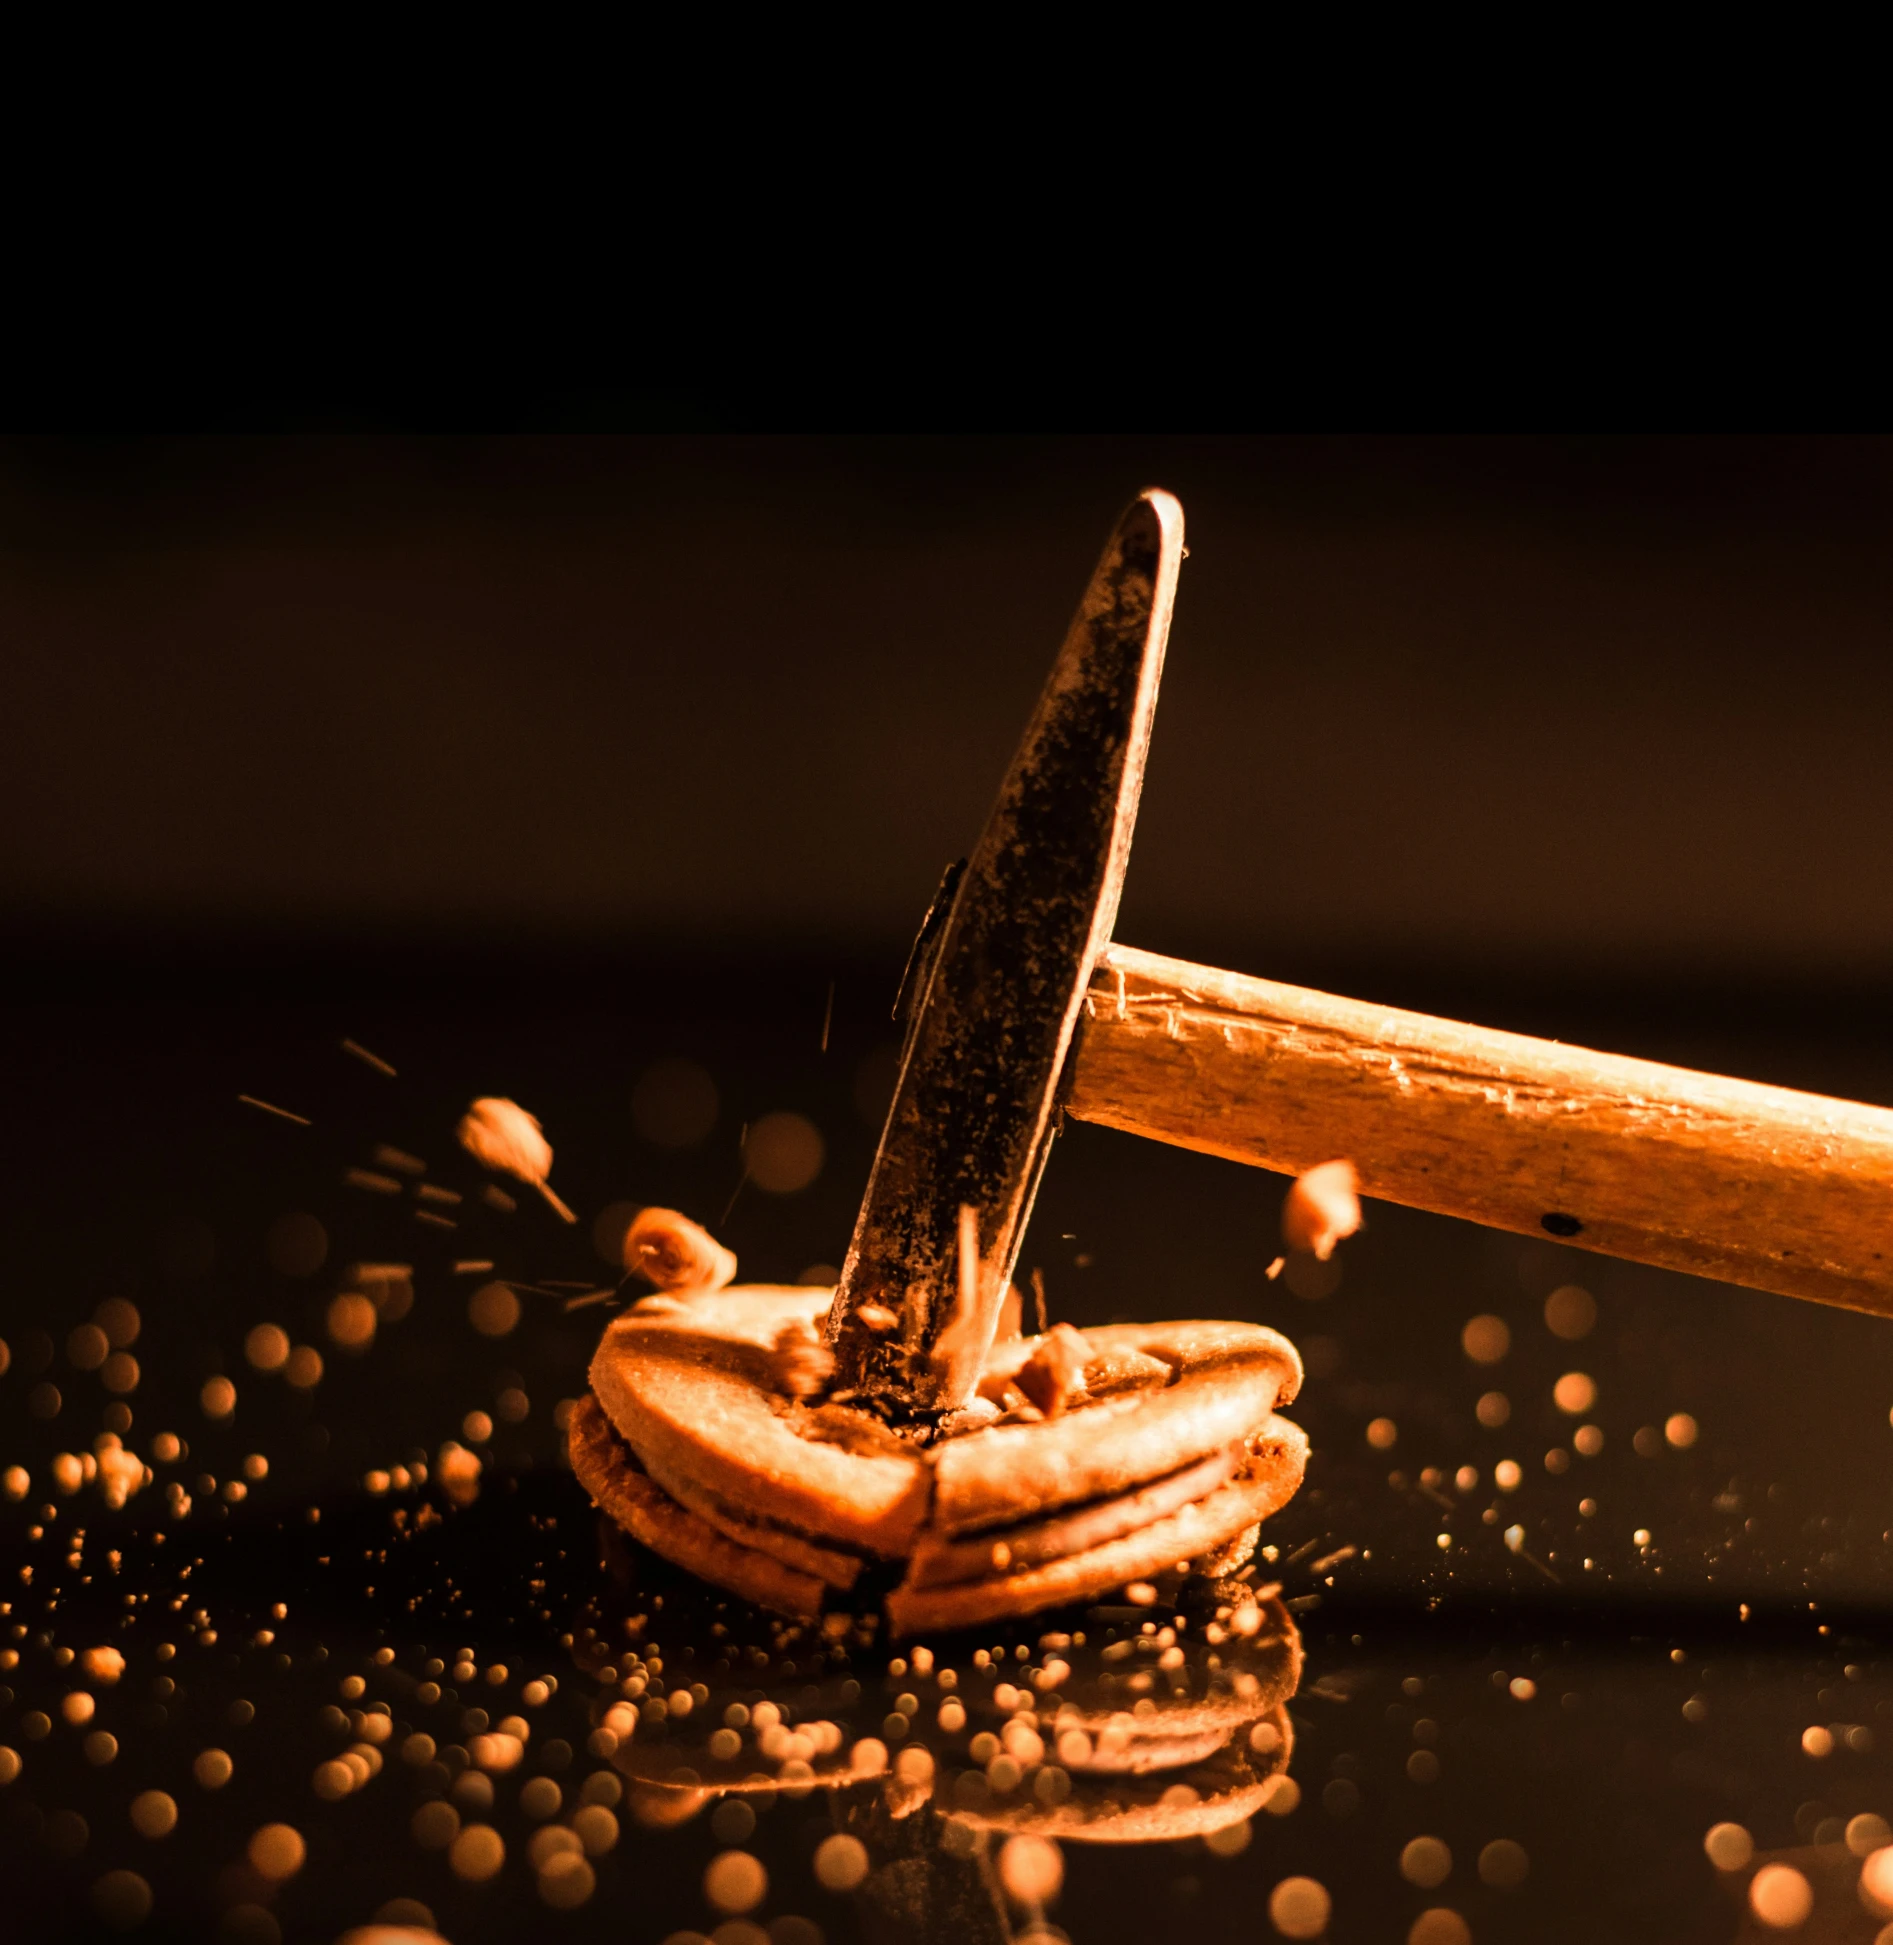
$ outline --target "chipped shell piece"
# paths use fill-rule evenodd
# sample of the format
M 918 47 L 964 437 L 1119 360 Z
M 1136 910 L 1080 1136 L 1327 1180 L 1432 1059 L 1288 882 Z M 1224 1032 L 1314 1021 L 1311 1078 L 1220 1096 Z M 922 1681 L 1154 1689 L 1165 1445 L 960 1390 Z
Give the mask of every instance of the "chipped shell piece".
M 800 1401 L 813 1397 L 822 1391 L 832 1377 L 835 1366 L 834 1355 L 821 1340 L 812 1323 L 794 1320 L 782 1327 L 773 1341 L 771 1353 L 771 1373 L 776 1389 L 787 1397 Z
M 551 1171 L 553 1153 L 543 1134 L 538 1119 L 510 1100 L 497 1097 L 484 1097 L 471 1102 L 456 1131 L 462 1146 L 486 1167 L 510 1174 L 533 1185 L 545 1180 Z
M 1338 1242 L 1358 1232 L 1362 1224 L 1355 1167 L 1343 1158 L 1318 1165 L 1299 1176 L 1285 1198 L 1282 1214 L 1282 1234 L 1291 1248 L 1309 1252 L 1322 1262 L 1328 1260 Z
M 718 1290 L 731 1282 L 737 1271 L 737 1259 L 733 1253 L 718 1243 L 706 1230 L 676 1210 L 649 1207 L 639 1213 L 626 1232 L 623 1248 L 625 1265 L 664 1292 Z
M 510 1174 L 538 1190 L 550 1206 L 567 1222 L 576 1222 L 576 1217 L 551 1188 L 548 1180 L 554 1155 L 536 1117 L 504 1097 L 482 1097 L 472 1102 L 460 1122 L 456 1133 L 463 1147 L 486 1167 Z
M 1030 1359 L 1018 1371 L 1014 1380 L 1026 1399 L 1047 1418 L 1057 1418 L 1072 1400 L 1085 1390 L 1085 1367 L 1093 1353 L 1083 1337 L 1070 1323 L 1059 1322 L 1040 1339 Z

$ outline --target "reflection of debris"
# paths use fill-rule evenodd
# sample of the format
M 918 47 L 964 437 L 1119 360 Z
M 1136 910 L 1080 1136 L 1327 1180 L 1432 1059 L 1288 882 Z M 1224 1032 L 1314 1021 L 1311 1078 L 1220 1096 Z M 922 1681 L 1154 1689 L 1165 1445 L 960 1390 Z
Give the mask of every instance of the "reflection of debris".
M 464 1507 L 473 1503 L 479 1494 L 483 1463 L 480 1457 L 455 1441 L 447 1441 L 440 1447 L 435 1466 L 435 1477 L 443 1494 L 452 1505 Z
M 101 1495 L 109 1508 L 120 1509 L 152 1479 L 151 1471 L 135 1454 L 125 1449 L 117 1435 L 108 1432 L 100 1435 L 95 1448 Z

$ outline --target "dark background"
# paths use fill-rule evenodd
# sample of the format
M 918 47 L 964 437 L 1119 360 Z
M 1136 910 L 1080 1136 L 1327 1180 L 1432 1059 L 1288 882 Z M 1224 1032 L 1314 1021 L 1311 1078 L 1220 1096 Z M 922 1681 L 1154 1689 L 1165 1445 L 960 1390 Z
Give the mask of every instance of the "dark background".
M 382 438 L 24 443 L 0 449 L 0 892 L 18 958 L 107 933 L 134 949 L 482 945 L 643 955 L 713 946 L 881 959 L 902 948 L 939 866 L 974 836 L 1104 532 L 1129 493 L 1154 481 L 1183 497 L 1191 541 L 1122 935 L 1275 973 L 1618 984 L 1879 980 L 1893 964 L 1887 535 L 1893 447 L 1877 440 Z

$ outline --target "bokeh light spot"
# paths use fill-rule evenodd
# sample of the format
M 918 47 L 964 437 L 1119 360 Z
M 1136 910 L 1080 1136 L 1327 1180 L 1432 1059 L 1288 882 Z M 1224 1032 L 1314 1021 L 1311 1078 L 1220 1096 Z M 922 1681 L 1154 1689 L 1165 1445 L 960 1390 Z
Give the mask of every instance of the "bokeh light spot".
M 253 1327 L 245 1338 L 245 1360 L 259 1372 L 270 1373 L 280 1371 L 290 1361 L 291 1345 L 288 1335 L 279 1325 L 264 1322 Z
M 281 1216 L 268 1230 L 265 1240 L 266 1254 L 272 1268 L 279 1274 L 297 1278 L 311 1277 L 321 1268 L 328 1255 L 329 1241 L 325 1227 L 313 1216 L 299 1211 Z
M 1720 1872 L 1734 1872 L 1745 1868 L 1753 1855 L 1753 1843 L 1749 1831 L 1739 1823 L 1719 1821 L 1704 1834 L 1703 1848 L 1711 1863 Z
M 804 1116 L 787 1110 L 766 1114 L 751 1126 L 744 1147 L 745 1164 L 751 1181 L 769 1193 L 795 1194 L 811 1185 L 820 1174 L 825 1158 L 825 1145 L 818 1129 Z
M 376 1334 L 378 1316 L 374 1303 L 360 1292 L 346 1291 L 336 1295 L 328 1306 L 326 1317 L 326 1333 L 337 1347 L 352 1354 L 361 1354 L 369 1348 Z
M 1293 1876 L 1280 1881 L 1271 1891 L 1268 1902 L 1269 1917 L 1277 1932 L 1284 1937 L 1303 1940 L 1319 1938 L 1327 1928 L 1331 1910 L 1331 1899 L 1325 1887 L 1315 1879 L 1304 1876 Z
M 710 1074 L 696 1062 L 681 1057 L 658 1061 L 641 1076 L 634 1089 L 631 1104 L 633 1124 L 639 1134 L 654 1145 L 673 1150 L 697 1146 L 709 1136 L 716 1124 L 720 1107 L 718 1091 Z
M 746 1914 L 761 1903 L 767 1892 L 768 1878 L 764 1865 L 752 1854 L 738 1849 L 722 1853 L 711 1861 L 704 1874 L 703 1890 L 706 1900 L 717 1911 L 732 1915 Z
M 1791 1930 L 1803 1925 L 1813 1909 L 1813 1896 L 1808 1880 L 1798 1869 L 1782 1864 L 1769 1864 L 1758 1871 L 1749 1886 L 1749 1907 L 1758 1922 L 1769 1929 Z
M 484 1336 L 496 1339 L 510 1334 L 518 1325 L 522 1313 L 519 1297 L 505 1282 L 483 1283 L 468 1301 L 468 1319 L 475 1331 Z
M 1452 1861 L 1450 1849 L 1443 1841 L 1431 1836 L 1420 1836 L 1409 1841 L 1402 1850 L 1399 1862 L 1400 1875 L 1409 1883 L 1425 1889 L 1432 1889 L 1444 1882 L 1451 1873 Z
M 1464 1353 L 1473 1362 L 1484 1365 L 1496 1364 L 1506 1356 L 1510 1348 L 1511 1332 L 1504 1319 L 1490 1313 L 1473 1316 L 1462 1329 L 1461 1342 Z
M 1580 1286 L 1571 1284 L 1554 1289 L 1545 1300 L 1544 1318 L 1547 1328 L 1556 1336 L 1568 1342 L 1579 1341 L 1590 1333 L 1597 1321 L 1597 1306 L 1591 1294 Z

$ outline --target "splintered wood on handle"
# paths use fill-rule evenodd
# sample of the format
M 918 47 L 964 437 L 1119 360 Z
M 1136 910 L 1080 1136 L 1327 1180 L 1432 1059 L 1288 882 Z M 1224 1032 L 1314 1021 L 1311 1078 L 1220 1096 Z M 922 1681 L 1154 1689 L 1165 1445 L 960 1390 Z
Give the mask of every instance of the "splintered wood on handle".
M 1650 1264 L 1893 1317 L 1893 1111 L 1459 1024 L 1113 946 L 1100 957 L 1089 991 L 1065 1107 L 1073 1117 L 1289 1174 L 1340 1156 L 1353 1160 L 1365 1195 Z

